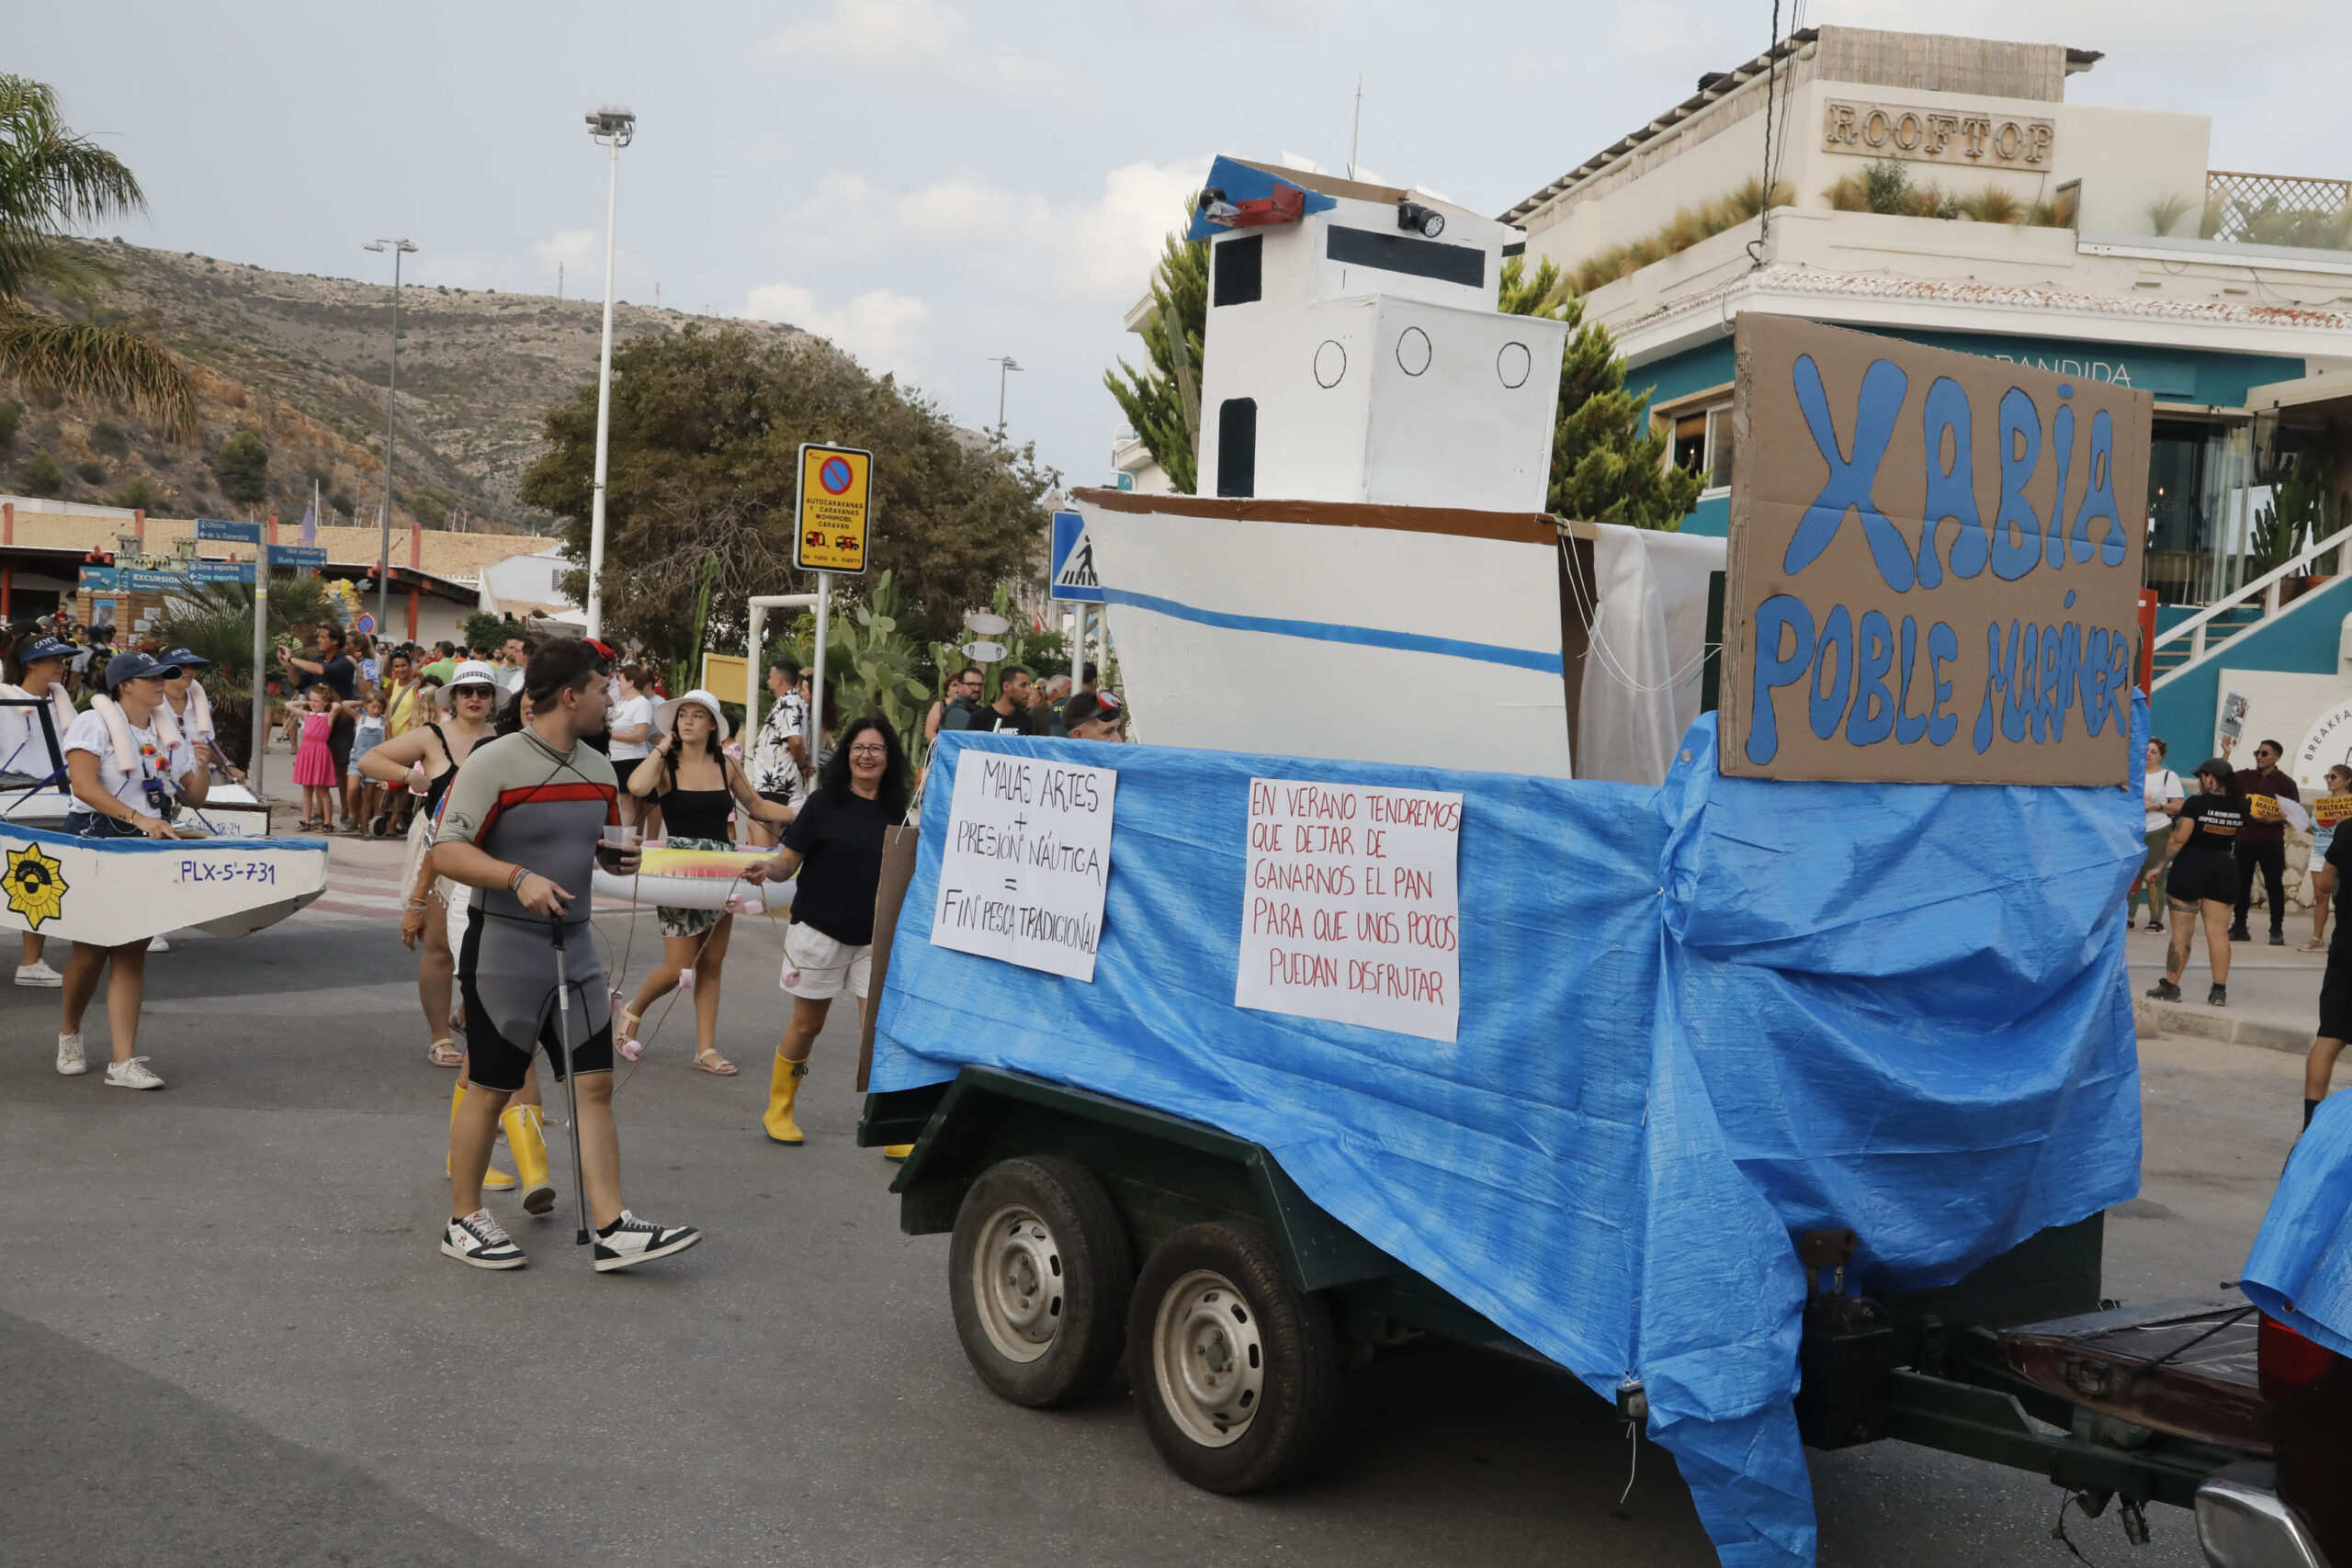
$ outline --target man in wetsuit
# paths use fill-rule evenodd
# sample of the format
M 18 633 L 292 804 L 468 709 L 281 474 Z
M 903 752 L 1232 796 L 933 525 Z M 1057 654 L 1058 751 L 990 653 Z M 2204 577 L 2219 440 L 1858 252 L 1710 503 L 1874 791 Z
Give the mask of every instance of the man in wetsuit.
M 468 1021 L 469 1089 L 453 1114 L 448 1159 L 453 1210 L 440 1246 L 444 1254 L 485 1269 L 520 1268 L 526 1257 L 482 1206 L 480 1190 L 503 1110 L 531 1071 L 533 1052 L 544 1043 L 559 1077 L 564 1073 L 555 990 L 554 934 L 560 924 L 571 998 L 571 1029 L 582 1174 L 594 1230 L 594 1268 L 605 1272 L 681 1251 L 702 1239 L 692 1227 L 661 1226 L 635 1218 L 621 1201 L 617 1134 L 612 1111 L 613 1036 L 607 989 L 590 922 L 592 868 L 604 825 L 618 823 L 616 779 L 608 759 L 582 742 L 605 727 L 608 682 L 594 649 L 569 638 L 548 644 L 529 658 L 523 682 L 533 716 L 521 729 L 475 747 L 444 800 L 434 849 L 435 871 L 472 889 L 457 975 Z M 633 871 L 635 852 L 624 852 L 613 869 Z

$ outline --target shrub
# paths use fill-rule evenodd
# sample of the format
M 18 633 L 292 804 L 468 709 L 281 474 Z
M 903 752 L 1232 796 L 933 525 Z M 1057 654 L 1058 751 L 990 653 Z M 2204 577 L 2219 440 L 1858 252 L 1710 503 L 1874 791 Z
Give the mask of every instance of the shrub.
M 80 461 L 75 465 L 74 471 L 85 483 L 95 485 L 102 483 L 107 476 L 107 469 L 105 464 L 95 459 Z
M 2173 227 L 2196 205 L 2189 197 L 2176 191 L 2152 203 L 2145 211 L 2154 231 L 2159 237 L 2169 235 Z
M 256 434 L 246 429 L 232 435 L 223 442 L 211 465 L 223 495 L 232 501 L 248 505 L 257 503 L 266 497 L 268 452 Z
M 22 419 L 22 405 L 13 400 L 0 400 L 0 451 L 4 451 L 14 446 Z
M 110 422 L 101 421 L 92 426 L 88 438 L 88 444 L 94 452 L 105 457 L 119 459 L 129 457 L 130 443 L 126 433 L 118 425 Z
M 18 484 L 28 495 L 42 498 L 51 498 L 61 494 L 66 483 L 66 475 L 54 457 L 47 451 L 38 451 L 23 462 L 18 468 Z
M 1561 289 L 1562 294 L 1581 294 L 1632 275 L 1650 265 L 1757 217 L 1765 208 L 1760 180 L 1751 178 L 1722 197 L 1678 211 L 1650 235 L 1600 252 L 1579 263 Z M 1792 206 L 1793 194 L 1786 185 L 1775 186 L 1770 206 Z
M 142 478 L 134 478 L 113 492 L 110 501 L 112 505 L 120 508 L 153 512 L 158 508 L 161 499 L 150 482 Z

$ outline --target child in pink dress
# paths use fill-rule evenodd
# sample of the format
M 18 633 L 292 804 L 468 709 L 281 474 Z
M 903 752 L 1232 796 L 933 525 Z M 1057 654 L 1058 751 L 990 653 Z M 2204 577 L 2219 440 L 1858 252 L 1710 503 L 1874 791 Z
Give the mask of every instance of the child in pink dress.
M 337 780 L 329 740 L 339 712 L 356 705 L 334 703 L 333 689 L 322 681 L 305 690 L 302 705 L 289 711 L 287 727 L 288 741 L 296 748 L 292 779 L 303 790 L 305 817 L 297 823 L 298 829 L 324 831 L 332 825 Z

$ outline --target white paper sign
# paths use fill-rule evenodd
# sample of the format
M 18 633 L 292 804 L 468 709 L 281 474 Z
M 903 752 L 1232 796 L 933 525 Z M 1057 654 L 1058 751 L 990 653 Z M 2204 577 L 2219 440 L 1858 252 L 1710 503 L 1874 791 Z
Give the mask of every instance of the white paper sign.
M 967 750 L 958 761 L 931 940 L 934 944 L 1091 982 L 1102 925 L 1117 774 L 1114 770 Z
M 1458 1035 L 1460 925 L 1457 871 L 1462 795 L 1457 794 L 1253 778 L 1248 823 L 1249 847 L 1236 1006 L 1353 1023 L 1453 1043 Z

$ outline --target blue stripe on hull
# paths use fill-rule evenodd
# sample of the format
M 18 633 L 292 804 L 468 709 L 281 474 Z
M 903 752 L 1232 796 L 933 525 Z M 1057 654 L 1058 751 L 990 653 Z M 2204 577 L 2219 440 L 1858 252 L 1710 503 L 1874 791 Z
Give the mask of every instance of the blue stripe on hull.
M 1561 654 L 1370 627 L 1239 615 L 1200 608 L 1164 598 L 1106 586 L 1102 592 L 1106 603 L 1140 608 L 1174 618 L 1213 627 L 1445 656 L 1523 669 L 1555 676 L 1564 674 Z

